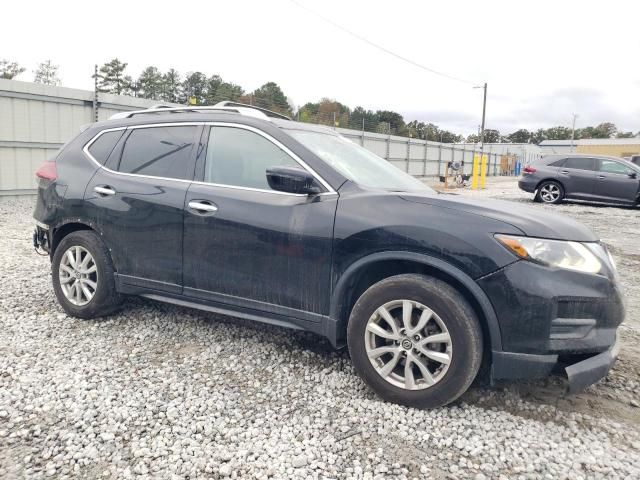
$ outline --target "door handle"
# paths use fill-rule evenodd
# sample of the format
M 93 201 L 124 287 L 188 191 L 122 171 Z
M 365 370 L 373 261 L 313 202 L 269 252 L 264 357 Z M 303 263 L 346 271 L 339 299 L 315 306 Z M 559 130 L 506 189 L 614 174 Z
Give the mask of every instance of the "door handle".
M 102 196 L 112 196 L 116 194 L 115 190 L 108 186 L 95 186 L 93 190 L 94 190 L 94 192 Z
M 603 175 L 598 175 L 598 177 L 596 178 L 600 179 L 604 179 L 607 177 Z
M 210 201 L 193 200 L 188 202 L 189 209 L 193 210 L 199 213 L 214 213 L 218 211 L 218 207 Z
M 561 170 L 560 173 L 563 174 L 569 174 L 569 171 L 565 170 Z

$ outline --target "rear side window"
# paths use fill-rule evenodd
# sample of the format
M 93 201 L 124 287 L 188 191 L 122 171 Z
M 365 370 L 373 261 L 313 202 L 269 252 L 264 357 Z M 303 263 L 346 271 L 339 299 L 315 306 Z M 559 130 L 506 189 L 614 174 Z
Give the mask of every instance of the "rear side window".
M 88 150 L 92 157 L 101 164 L 104 165 L 118 142 L 126 130 L 120 130 L 103 133 L 89 146 Z
M 159 127 L 139 128 L 132 130 L 124 145 L 118 171 L 125 173 L 181 179 L 191 179 L 193 175 L 190 168 L 190 155 L 194 142 L 197 128 L 193 126 L 171 126 L 169 127 Z
M 564 164 L 566 160 L 565 158 L 558 160 L 549 164 L 549 166 L 556 167 L 562 167 Z
M 230 127 L 211 127 L 205 165 L 204 181 L 224 185 L 246 187 L 267 190 L 271 190 L 266 177 L 266 171 L 269 167 L 280 166 L 299 166 L 297 162 L 272 142 L 257 133 L 245 129 Z
M 596 161 L 594 158 L 582 157 L 572 157 L 566 159 L 564 165 L 563 163 L 563 168 L 583 170 L 588 170 L 592 171 L 596 170 Z

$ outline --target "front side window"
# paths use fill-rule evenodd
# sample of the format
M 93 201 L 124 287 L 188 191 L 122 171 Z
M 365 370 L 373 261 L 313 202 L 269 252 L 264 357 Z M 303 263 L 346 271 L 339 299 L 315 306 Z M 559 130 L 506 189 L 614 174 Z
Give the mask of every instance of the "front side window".
M 189 170 L 191 149 L 194 143 L 197 127 L 191 126 L 170 126 L 166 127 L 155 127 L 139 128 L 132 130 L 124 145 L 118 171 L 128 173 L 151 176 L 181 179 L 191 179 L 193 174 Z
M 627 174 L 633 173 L 631 169 L 618 162 L 611 160 L 601 160 L 600 167 L 600 171 L 605 173 L 622 174 L 629 175 Z
M 571 169 L 595 171 L 596 169 L 596 162 L 594 158 L 582 157 L 571 157 L 566 159 L 565 163 L 563 164 L 563 168 Z
M 255 132 L 240 128 L 215 126 L 210 129 L 205 165 L 204 181 L 217 184 L 271 190 L 267 181 L 266 172 L 268 168 L 278 166 L 300 167 L 298 163 L 289 155 L 272 142 Z
M 88 150 L 92 157 L 101 164 L 104 165 L 118 142 L 124 133 L 124 129 L 120 130 L 103 133 L 89 146 Z

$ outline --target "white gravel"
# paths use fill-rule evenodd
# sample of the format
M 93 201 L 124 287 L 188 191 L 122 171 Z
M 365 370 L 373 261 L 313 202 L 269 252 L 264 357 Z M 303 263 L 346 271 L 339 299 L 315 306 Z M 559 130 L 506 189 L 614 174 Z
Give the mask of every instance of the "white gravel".
M 561 379 L 488 388 L 476 386 L 455 405 L 427 412 L 381 402 L 358 379 L 345 352 L 333 352 L 327 343 L 312 335 L 136 299 L 130 300 L 122 312 L 104 321 L 84 321 L 67 317 L 54 300 L 47 257 L 37 257 L 30 245 L 32 200 L 0 200 L 0 478 L 352 478 L 551 479 L 640 478 L 640 410 L 630 403 L 639 399 L 638 355 L 623 356 L 608 379 L 581 396 L 563 397 Z M 640 340 L 637 330 L 628 326 L 624 339 Z M 637 211 L 631 220 L 637 226 Z

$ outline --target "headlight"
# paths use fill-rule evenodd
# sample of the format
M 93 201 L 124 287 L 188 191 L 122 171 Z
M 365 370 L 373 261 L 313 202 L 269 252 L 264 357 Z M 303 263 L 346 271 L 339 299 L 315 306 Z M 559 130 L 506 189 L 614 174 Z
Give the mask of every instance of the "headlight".
M 587 273 L 600 273 L 602 269 L 602 264 L 599 258 L 588 248 L 582 243 L 571 241 L 562 241 L 527 237 L 496 234 L 495 238 L 509 250 L 520 258 L 550 266 Z

